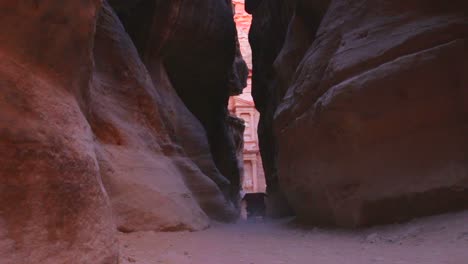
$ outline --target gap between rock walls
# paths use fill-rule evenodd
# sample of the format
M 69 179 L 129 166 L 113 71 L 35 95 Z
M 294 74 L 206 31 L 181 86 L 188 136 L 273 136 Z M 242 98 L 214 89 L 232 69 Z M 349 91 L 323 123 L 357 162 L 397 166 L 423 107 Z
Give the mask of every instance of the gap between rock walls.
M 197 0 L 191 1 L 137 0 L 16 2 L 0 0 L 0 238 L 0 264 L 36 263 L 105 264 L 118 262 L 127 252 L 121 242 L 138 234 L 152 243 L 157 240 L 147 234 L 198 240 L 198 235 L 185 237 L 185 231 L 200 231 L 207 236 L 253 228 L 258 237 L 266 233 L 291 235 L 292 226 L 281 220 L 290 217 L 307 226 L 368 230 L 377 225 L 387 225 L 396 233 L 396 223 L 413 227 L 412 219 L 468 209 L 468 127 L 464 118 L 468 112 L 468 16 L 460 10 L 468 10 L 467 1 L 410 0 L 406 1 L 362 0 L 287 1 L 283 0 Z M 457 249 L 464 242 L 461 222 L 465 214 L 453 214 L 420 225 L 438 228 L 451 220 L 458 229 L 450 229 Z M 178 264 L 194 261 L 183 255 Z M 431 237 L 419 230 L 415 236 Z M 293 234 L 290 241 L 303 241 Z M 341 243 L 346 238 L 330 236 Z M 229 243 L 240 243 L 235 235 Z M 450 235 L 441 230 L 439 238 Z M 364 235 L 358 231 L 352 237 Z

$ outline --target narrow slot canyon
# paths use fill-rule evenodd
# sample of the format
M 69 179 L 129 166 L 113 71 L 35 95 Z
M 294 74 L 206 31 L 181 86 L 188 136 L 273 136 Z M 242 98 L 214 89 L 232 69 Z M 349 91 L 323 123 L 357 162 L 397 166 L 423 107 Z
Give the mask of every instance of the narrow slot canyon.
M 468 1 L 413 0 L 399 1 L 373 0 L 53 0 L 0 0 L 0 264 L 310 264 L 466 264 L 468 260 Z

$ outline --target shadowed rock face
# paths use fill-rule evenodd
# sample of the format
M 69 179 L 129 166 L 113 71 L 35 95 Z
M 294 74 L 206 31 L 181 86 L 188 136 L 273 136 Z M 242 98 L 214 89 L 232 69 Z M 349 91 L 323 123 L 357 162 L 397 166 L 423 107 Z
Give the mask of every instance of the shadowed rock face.
M 468 195 L 468 136 L 467 108 L 468 96 L 468 18 L 465 11 L 468 7 L 466 1 L 392 1 L 335 0 L 318 2 L 298 1 L 287 24 L 282 16 L 272 16 L 267 13 L 278 12 L 277 7 L 270 6 L 273 1 L 262 1 L 252 12 L 254 17 L 250 39 L 253 47 L 254 73 L 253 93 L 262 116 L 263 127 L 274 127 L 274 134 L 269 134 L 270 130 L 259 131 L 261 141 L 274 142 L 268 146 L 262 145 L 263 156 L 273 156 L 269 164 L 278 164 L 268 175 L 273 186 L 277 183 L 300 219 L 309 223 L 346 226 L 358 226 L 390 222 L 467 207 Z M 284 40 L 260 28 L 270 23 L 288 27 Z M 273 45 L 267 45 L 265 39 L 276 39 Z M 269 73 L 271 78 L 262 78 Z
M 31 263 L 117 263 L 118 249 L 114 235 L 117 229 L 124 232 L 147 230 L 198 230 L 208 227 L 210 218 L 229 222 L 237 217 L 235 193 L 238 189 L 239 168 L 234 141 L 226 121 L 226 98 L 230 92 L 236 44 L 231 10 L 224 0 L 205 1 L 197 16 L 191 15 L 197 3 L 156 1 L 111 1 L 122 19 L 117 16 L 110 4 L 99 1 L 0 1 L 0 154 L 0 257 L 2 264 Z M 217 106 L 200 112 L 191 108 L 197 99 Z M 213 55 L 196 61 L 200 53 L 207 54 L 209 48 Z M 133 12 L 140 13 L 140 21 L 132 21 Z M 200 39 L 205 39 L 201 46 L 190 48 Z M 246 77 L 239 73 L 237 83 L 241 84 Z M 226 159 L 220 161 L 213 158 L 213 152 Z M 180 54 L 192 60 L 186 61 L 177 57 L 179 48 Z M 216 81 L 205 81 L 212 75 L 219 77 Z M 192 69 L 200 75 L 187 77 Z M 190 77 L 200 79 L 188 86 Z M 181 12 L 182 20 L 173 15 L 175 11 Z M 141 22 L 139 31 L 131 31 Z M 220 146 L 221 140 L 232 143 Z
M 238 168 L 233 136 L 226 122 L 228 112 L 226 107 L 231 89 L 226 89 L 226 83 L 229 82 L 230 73 L 233 63 L 232 59 L 235 55 L 236 47 L 235 28 L 231 6 L 225 1 L 206 1 L 200 0 L 191 2 L 179 9 L 179 23 L 184 26 L 175 27 L 172 33 L 172 38 L 167 39 L 166 45 L 161 48 L 164 58 L 164 64 L 177 92 L 188 108 L 200 121 L 205 128 L 208 136 L 215 163 L 223 175 L 233 184 L 229 195 L 236 200 L 240 184 L 239 178 L 240 172 Z M 212 14 L 211 19 L 204 21 L 198 25 L 192 22 L 198 20 L 201 10 L 205 10 L 208 14 L 213 7 L 224 11 L 222 16 Z M 223 21 L 230 21 L 230 23 L 223 23 Z M 199 66 L 203 61 L 203 67 Z M 201 87 L 195 90 L 194 87 Z
M 239 180 L 240 170 L 236 156 L 232 132 L 226 120 L 228 113 L 226 107 L 229 95 L 239 94 L 246 85 L 248 71 L 238 49 L 235 26 L 232 18 L 233 14 L 230 1 L 218 0 L 204 1 L 200 0 L 187 2 L 179 1 L 146 0 L 136 3 L 132 6 L 121 5 L 127 1 L 116 1 L 117 11 L 130 35 L 136 44 L 145 63 L 151 67 L 154 61 L 159 61 L 163 64 L 176 92 L 193 115 L 201 122 L 207 134 L 210 148 L 216 165 L 219 170 L 231 183 L 227 195 L 236 200 L 240 184 Z M 150 8 L 153 12 L 148 11 L 148 6 L 155 6 Z M 141 25 L 148 20 L 152 22 L 144 23 L 147 27 Z M 212 10 L 219 10 L 214 14 Z M 200 19 L 202 13 L 204 18 Z
M 273 132 L 273 116 L 281 97 L 278 92 L 273 65 L 276 58 L 281 50 L 287 33 L 289 21 L 291 19 L 293 8 L 292 2 L 283 0 L 263 1 L 258 1 L 250 0 L 246 2 L 246 11 L 253 13 L 252 25 L 249 34 L 249 39 L 252 50 L 253 69 L 252 84 L 252 95 L 257 109 L 260 113 L 260 118 L 258 127 L 259 143 L 266 180 L 268 196 L 267 199 L 269 216 L 282 216 L 289 215 L 291 211 L 285 199 L 278 182 L 277 165 L 277 141 Z

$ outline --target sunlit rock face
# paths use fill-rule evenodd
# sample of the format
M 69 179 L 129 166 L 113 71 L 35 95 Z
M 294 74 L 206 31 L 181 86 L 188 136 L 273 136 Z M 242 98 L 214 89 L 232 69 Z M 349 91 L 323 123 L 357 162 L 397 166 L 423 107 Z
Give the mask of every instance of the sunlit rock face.
M 262 110 L 263 120 L 271 120 L 275 135 L 263 135 L 263 140 L 272 140 L 278 148 L 263 147 L 263 151 L 277 159 L 277 170 L 278 183 L 299 218 L 308 223 L 346 226 L 351 227 L 400 221 L 413 217 L 463 208 L 468 206 L 468 51 L 468 22 L 466 1 L 395 1 L 333 0 L 316 2 L 296 1 L 294 13 L 285 25 L 283 16 L 266 15 L 267 12 L 277 12 L 277 7 L 271 7 L 272 1 L 252 1 L 250 7 L 254 17 L 250 39 L 253 47 L 254 73 L 269 74 L 271 78 L 254 79 L 253 91 L 260 109 L 270 107 L 271 94 L 278 96 L 277 107 L 272 111 Z M 260 28 L 266 25 L 265 20 L 288 27 L 284 40 Z M 276 39 L 274 47 L 281 41 L 281 51 L 275 50 L 264 39 Z
M 89 263 L 104 264 L 117 263 L 118 247 L 115 238 L 116 229 L 125 232 L 146 230 L 167 231 L 205 229 L 211 219 L 230 221 L 237 217 L 235 191 L 238 187 L 239 166 L 233 137 L 227 132 L 226 108 L 234 62 L 236 42 L 230 5 L 224 0 L 203 1 L 202 15 L 191 15 L 198 3 L 171 1 L 110 1 L 65 1 L 52 0 L 35 2 L 0 1 L 0 154 L 0 259 L 2 264 L 33 263 Z M 216 107 L 197 112 L 188 101 L 207 100 Z M 131 23 L 140 23 L 140 31 L 132 31 Z M 200 53 L 207 55 L 210 48 L 210 56 L 197 60 Z M 131 16 L 139 14 L 141 21 L 133 21 Z M 237 74 L 237 83 L 242 83 L 243 74 Z M 186 88 L 187 93 L 198 92 L 193 98 L 184 94 Z M 179 18 L 167 10 L 179 11 Z M 212 75 L 219 77 L 214 83 L 210 83 Z M 213 159 L 213 152 L 225 159 Z M 220 146 L 221 139 L 231 143 Z M 144 5 L 143 9 L 135 8 L 134 4 Z M 191 61 L 181 62 L 184 56 Z M 188 79 L 195 81 L 188 87 Z

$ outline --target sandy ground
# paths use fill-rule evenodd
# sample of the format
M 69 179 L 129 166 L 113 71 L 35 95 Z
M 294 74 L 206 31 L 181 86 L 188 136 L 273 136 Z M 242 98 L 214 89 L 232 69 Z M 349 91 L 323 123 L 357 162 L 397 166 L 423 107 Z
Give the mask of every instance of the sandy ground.
M 188 232 L 170 233 L 145 232 L 126 234 L 119 234 L 121 245 L 122 263 L 153 264 L 257 264 L 366 264 L 370 263 L 401 264 L 468 264 L 468 212 L 450 214 L 415 220 L 404 224 L 377 227 L 355 231 L 319 229 L 320 228 L 302 229 L 296 226 L 290 221 L 271 221 L 252 223 L 242 222 L 230 225 L 222 224 L 214 224 L 209 230 L 192 233 Z

